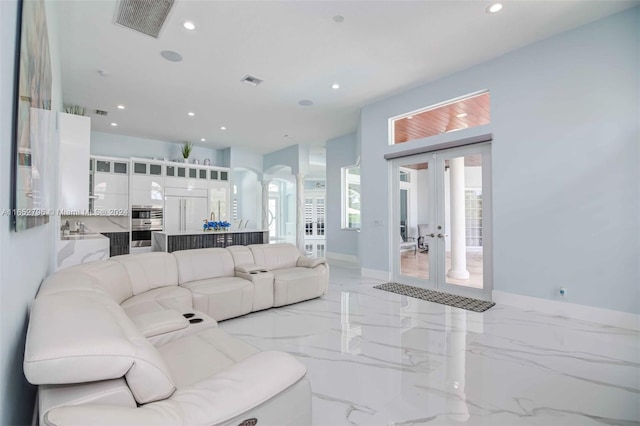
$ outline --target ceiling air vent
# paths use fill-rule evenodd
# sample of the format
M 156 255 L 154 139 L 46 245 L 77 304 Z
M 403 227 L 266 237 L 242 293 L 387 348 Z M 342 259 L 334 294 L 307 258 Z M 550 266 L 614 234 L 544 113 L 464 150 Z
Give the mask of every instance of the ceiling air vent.
M 117 10 L 115 23 L 120 25 L 151 36 L 157 38 L 160 31 L 173 5 L 175 0 L 121 0 Z
M 107 116 L 108 112 L 103 110 L 100 110 L 96 109 L 95 112 L 95 114 L 102 116 Z
M 247 74 L 247 75 L 242 78 L 241 81 L 248 84 L 253 86 L 257 86 L 263 82 L 264 81 L 258 78 Z

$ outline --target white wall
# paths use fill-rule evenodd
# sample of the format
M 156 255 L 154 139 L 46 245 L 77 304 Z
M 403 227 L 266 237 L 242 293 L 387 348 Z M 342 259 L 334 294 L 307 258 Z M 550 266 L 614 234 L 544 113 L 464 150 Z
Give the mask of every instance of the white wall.
M 91 132 L 91 142 L 90 151 L 92 155 L 100 155 L 127 158 L 131 157 L 150 158 L 156 158 L 160 159 L 167 158 L 170 160 L 183 158 L 180 151 L 184 143 L 178 143 L 134 137 L 123 135 L 98 132 Z M 219 156 L 216 150 L 210 147 L 194 145 L 190 158 L 191 163 L 194 159 L 198 159 L 202 165 L 205 159 L 211 159 L 211 165 L 224 166 L 220 162 Z
M 31 422 L 35 392 L 35 388 L 26 382 L 22 369 L 23 355 L 27 321 L 27 309 L 33 299 L 42 280 L 50 272 L 53 261 L 53 246 L 56 233 L 54 227 L 56 219 L 52 217 L 49 224 L 18 233 L 10 230 L 10 218 L 4 214 L 0 218 L 0 259 L 1 365 L 0 425 L 27 424 Z M 14 61 L 18 5 L 16 0 L 2 0 L 0 4 L 0 204 L 0 210 L 9 209 L 11 204 L 11 176 L 13 109 Z M 52 108 L 58 111 L 62 104 L 57 30 L 55 16 L 51 3 L 46 3 L 53 77 Z M 52 141 L 51 154 L 57 158 L 57 141 Z
M 364 269 L 389 270 L 388 234 L 373 224 L 379 220 L 388 226 L 388 184 L 384 154 L 488 132 L 493 132 L 492 155 L 494 246 L 494 290 L 554 300 L 561 286 L 569 287 L 568 302 L 634 313 L 640 313 L 640 225 L 639 120 L 640 66 L 640 8 L 636 8 L 547 39 L 464 71 L 363 108 L 360 129 L 362 141 L 363 221 L 360 258 Z M 397 146 L 388 146 L 388 118 L 483 89 L 491 91 L 491 124 Z

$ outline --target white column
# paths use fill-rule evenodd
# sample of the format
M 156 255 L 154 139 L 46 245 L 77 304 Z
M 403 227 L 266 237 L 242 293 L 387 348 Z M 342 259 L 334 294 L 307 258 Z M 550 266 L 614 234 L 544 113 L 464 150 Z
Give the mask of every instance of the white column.
M 262 185 L 262 230 L 268 230 L 269 220 L 268 210 L 269 208 L 268 201 L 269 203 L 269 186 L 272 180 L 264 180 L 263 178 Z M 274 237 L 273 235 L 269 237 Z
M 449 160 L 450 168 L 450 205 L 451 225 L 450 229 L 451 235 L 451 269 L 447 272 L 448 277 L 456 279 L 469 279 L 469 273 L 466 266 L 466 246 L 465 223 L 465 195 L 464 190 L 465 184 L 464 161 L 464 157 L 457 157 Z
M 304 194 L 304 175 L 300 173 L 295 174 L 296 182 L 296 245 L 303 254 L 305 252 L 304 241 L 305 236 L 304 221 L 304 203 L 305 199 Z

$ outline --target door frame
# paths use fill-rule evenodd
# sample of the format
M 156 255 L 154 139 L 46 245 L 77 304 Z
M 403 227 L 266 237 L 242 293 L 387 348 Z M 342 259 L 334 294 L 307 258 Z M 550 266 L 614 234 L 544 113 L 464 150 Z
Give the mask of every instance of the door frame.
M 491 153 L 491 142 L 469 145 L 395 158 L 388 162 L 390 196 L 389 209 L 389 240 L 391 244 L 389 251 L 390 272 L 392 280 L 416 286 L 449 293 L 486 300 L 491 300 L 493 285 L 493 233 Z M 429 279 L 423 279 L 400 274 L 401 263 L 399 246 L 400 242 L 399 223 L 400 215 L 399 208 L 400 184 L 399 175 L 400 167 L 425 162 L 429 164 L 429 173 L 428 194 L 430 202 L 428 207 L 430 220 L 429 231 L 437 234 L 436 222 L 445 223 L 442 217 L 444 210 L 444 182 L 437 182 L 436 174 L 444 170 L 441 156 L 449 158 L 475 154 L 480 152 L 483 156 L 482 169 L 483 192 L 482 196 L 483 218 L 483 288 L 479 289 L 452 284 L 446 284 L 446 280 L 441 280 L 445 275 L 443 258 L 439 270 L 437 266 L 438 256 L 444 256 L 444 249 L 438 250 L 434 249 L 442 244 L 436 243 L 435 238 L 430 239 L 430 245 L 434 248 L 429 250 Z

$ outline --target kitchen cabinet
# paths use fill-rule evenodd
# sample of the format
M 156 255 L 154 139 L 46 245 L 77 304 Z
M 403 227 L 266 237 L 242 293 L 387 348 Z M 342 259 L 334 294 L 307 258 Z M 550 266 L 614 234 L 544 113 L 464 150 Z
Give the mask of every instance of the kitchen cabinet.
M 131 173 L 130 178 L 130 198 L 131 206 L 140 206 L 158 208 L 164 208 L 164 184 L 163 163 L 137 159 L 132 159 L 130 166 Z
M 190 190 L 183 188 L 174 188 L 168 187 L 165 202 L 164 221 L 165 225 L 164 230 L 167 232 L 185 232 L 202 230 L 203 220 L 207 219 L 209 215 L 208 210 L 208 204 L 207 191 L 203 189 L 198 188 Z
M 208 169 L 206 168 L 194 166 L 186 166 L 167 164 L 165 168 L 166 172 L 165 185 L 167 187 L 180 188 L 199 188 L 206 189 L 208 181 Z
M 92 157 L 91 194 L 90 198 L 91 212 L 96 214 L 113 215 L 123 214 L 129 209 L 129 178 L 128 174 L 129 166 L 129 161 L 121 159 L 106 157 Z
M 86 166 L 90 158 L 90 145 L 91 119 L 87 117 L 63 113 L 58 113 L 59 154 L 59 208 L 71 212 L 86 214 L 89 210 L 89 196 L 90 184 Z

